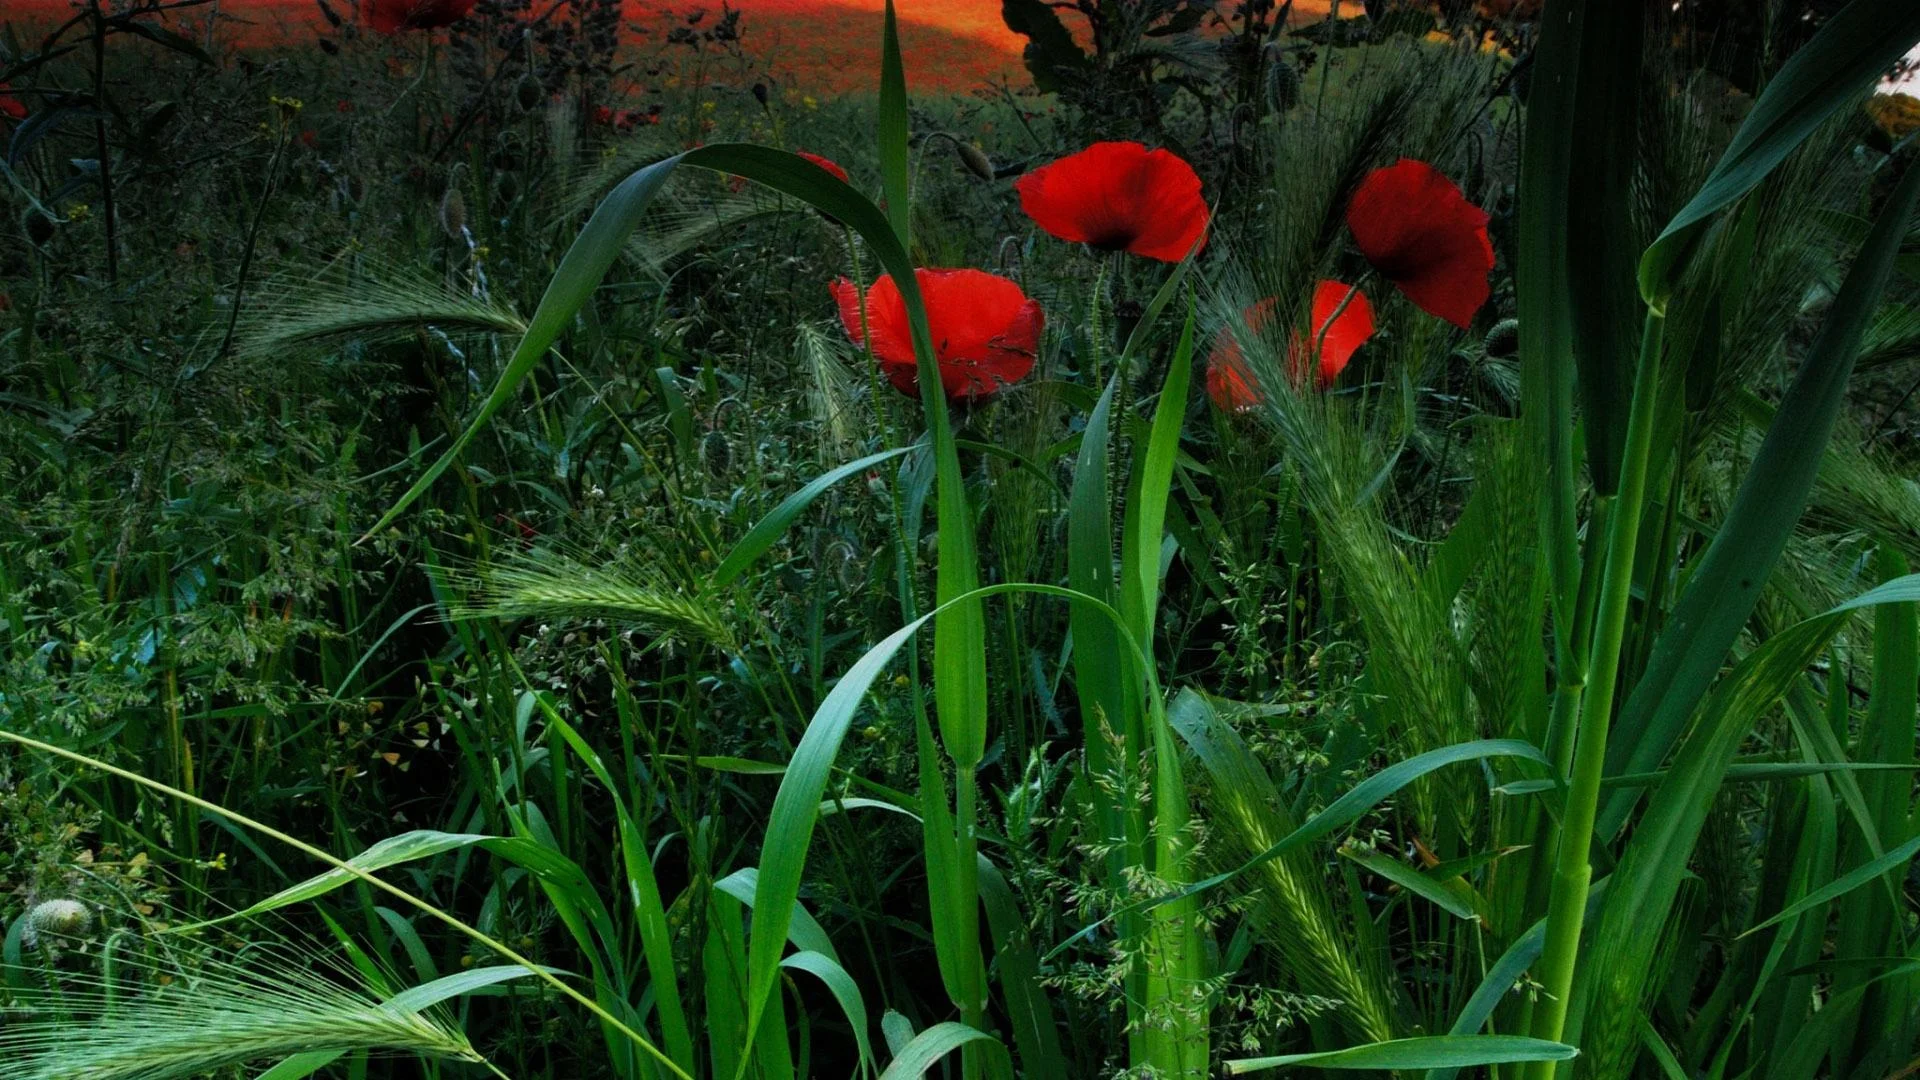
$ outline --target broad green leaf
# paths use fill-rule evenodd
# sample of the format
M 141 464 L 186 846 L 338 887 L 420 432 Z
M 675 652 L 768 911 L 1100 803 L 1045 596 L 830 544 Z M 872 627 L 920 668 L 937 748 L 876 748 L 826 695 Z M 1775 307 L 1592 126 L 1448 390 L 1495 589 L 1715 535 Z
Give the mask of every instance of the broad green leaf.
M 1640 292 L 1648 304 L 1663 308 L 1690 247 L 1711 217 L 1755 187 L 1828 117 L 1869 88 L 1920 38 L 1920 7 L 1909 0 L 1855 0 L 1830 18 L 1806 45 L 1796 52 L 1767 85 L 1699 192 L 1673 219 L 1643 255 L 1639 267 Z
M 1354 848 L 1349 846 L 1339 849 L 1339 854 L 1372 872 L 1427 900 L 1460 919 L 1477 921 L 1479 917 L 1471 904 L 1446 883 L 1434 879 L 1405 863 L 1375 851 Z
M 303 1080 L 346 1054 L 342 1051 L 314 1051 L 295 1055 L 281 1061 L 260 1074 L 254 1080 Z
M 535 970 L 519 965 L 498 965 L 469 969 L 403 990 L 387 1000 L 388 1005 L 410 1011 L 421 1011 L 455 997 L 476 994 L 501 983 L 535 975 Z M 558 969 L 543 966 L 542 971 L 556 975 L 567 974 Z
M 1478 1033 L 1492 1017 L 1494 1012 L 1519 980 L 1537 961 L 1544 949 L 1546 922 L 1543 917 L 1512 943 L 1488 971 L 1455 1020 L 1448 1033 L 1454 1036 L 1468 1036 Z M 1611 878 L 1601 878 L 1593 883 L 1589 891 L 1586 919 L 1589 923 L 1604 900 Z M 1436 1067 L 1426 1074 L 1425 1080 L 1454 1080 L 1461 1065 Z
M 1589 5 L 1571 0 L 1551 0 L 1543 10 L 1533 64 L 1520 164 L 1515 273 L 1520 342 L 1523 417 L 1530 446 L 1545 459 L 1546 486 L 1540 506 L 1556 638 L 1561 657 L 1572 660 L 1574 612 L 1580 574 L 1575 499 L 1578 480 L 1573 434 L 1575 380 L 1569 226 L 1573 142 L 1578 133 L 1576 96 L 1583 27 Z
M 1583 4 L 1574 110 L 1579 129 L 1571 141 L 1566 201 L 1559 209 L 1566 214 L 1568 308 L 1586 435 L 1587 460 L 1595 491 L 1604 496 L 1618 493 L 1633 384 L 1639 302 L 1633 285 L 1634 257 L 1624 238 L 1633 235 L 1633 202 L 1619 194 L 1632 188 L 1638 154 L 1639 110 L 1643 95 L 1641 61 L 1646 4 L 1633 2 Z
M 1736 750 L 1763 713 L 1785 695 L 1853 610 L 1872 605 L 1909 601 L 1920 595 L 1920 574 L 1885 583 L 1819 616 L 1799 623 L 1759 645 L 1718 685 L 1634 831 L 1613 874 L 1611 895 L 1591 936 L 1594 946 L 1582 965 L 1589 973 L 1588 1011 L 1579 1038 L 1600 1072 L 1619 1067 L 1638 1051 L 1633 1019 L 1645 1012 L 1644 998 L 1659 948 L 1660 934 L 1673 905 L 1703 824 Z
M 868 1032 L 869 1021 L 858 985 L 837 961 L 818 952 L 802 951 L 785 957 L 781 963 L 784 968 L 806 972 L 820 979 L 834 996 L 852 1029 L 861 1063 L 871 1074 L 876 1068 Z
M 1766 580 L 1805 508 L 1839 412 L 1863 332 L 1876 311 L 1896 253 L 1920 195 L 1920 168 L 1910 168 L 1853 264 L 1709 548 L 1690 573 L 1687 586 L 1665 622 L 1643 674 L 1621 710 L 1608 747 L 1607 774 L 1652 772 L 1679 738 L 1758 601 Z M 1600 836 L 1613 835 L 1625 822 L 1638 796 L 1626 790 L 1608 800 L 1600 816 Z M 1855 0 L 1848 13 L 1871 2 Z
M 994 1036 L 958 1022 L 943 1022 L 932 1026 L 914 1036 L 897 1054 L 882 1075 L 882 1080 L 918 1080 L 936 1063 L 954 1050 L 970 1044 L 986 1044 L 1004 1055 L 1005 1049 Z
M 1579 1054 L 1578 1048 L 1561 1043 L 1516 1036 L 1482 1035 L 1448 1035 L 1399 1039 L 1340 1050 L 1226 1061 L 1227 1072 L 1234 1075 L 1287 1066 L 1305 1066 L 1319 1069 L 1356 1070 L 1401 1070 L 1468 1067 L 1503 1063 L 1570 1060 Z

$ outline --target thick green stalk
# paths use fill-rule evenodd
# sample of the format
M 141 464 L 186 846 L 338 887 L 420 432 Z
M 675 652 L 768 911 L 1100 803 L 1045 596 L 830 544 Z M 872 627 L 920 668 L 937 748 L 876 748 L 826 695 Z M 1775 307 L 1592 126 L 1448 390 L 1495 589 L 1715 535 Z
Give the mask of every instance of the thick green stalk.
M 1635 550 L 1640 529 L 1658 393 L 1664 317 L 1649 310 L 1646 317 L 1627 430 L 1618 494 L 1611 501 L 1605 568 L 1596 607 L 1586 687 L 1576 733 L 1570 785 L 1562 819 L 1540 973 L 1544 996 L 1534 1015 L 1533 1035 L 1557 1042 L 1565 1027 L 1592 874 L 1589 858 L 1632 585 Z M 1538 1061 L 1529 1067 L 1528 1076 L 1538 1080 L 1552 1080 L 1556 1064 Z

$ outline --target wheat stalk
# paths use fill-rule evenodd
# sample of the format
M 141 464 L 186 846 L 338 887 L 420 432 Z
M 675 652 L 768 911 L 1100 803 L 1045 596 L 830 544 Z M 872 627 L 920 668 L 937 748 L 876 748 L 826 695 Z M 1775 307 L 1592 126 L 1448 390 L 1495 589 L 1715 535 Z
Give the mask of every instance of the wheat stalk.
M 215 962 L 203 970 L 137 997 L 112 994 L 104 983 L 58 995 L 63 1011 L 13 1020 L 0 1029 L 0 1080 L 162 1080 L 203 1074 L 227 1066 L 315 1052 L 400 1052 L 477 1062 L 484 1060 L 462 1033 L 438 1013 L 377 1000 L 368 991 L 343 985 L 292 965 L 268 970 Z

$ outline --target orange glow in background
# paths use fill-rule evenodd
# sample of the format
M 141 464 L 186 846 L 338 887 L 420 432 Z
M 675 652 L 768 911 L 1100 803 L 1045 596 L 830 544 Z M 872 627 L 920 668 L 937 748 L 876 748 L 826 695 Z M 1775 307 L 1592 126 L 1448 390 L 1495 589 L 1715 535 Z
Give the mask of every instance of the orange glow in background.
M 801 88 L 837 91 L 870 87 L 877 78 L 880 17 L 885 0 L 733 0 L 730 6 L 741 12 L 742 46 L 774 74 Z M 909 83 L 916 90 L 966 90 L 1008 79 L 1017 86 L 1027 81 L 1019 55 L 1025 40 L 1007 29 L 1000 16 L 1000 0 L 895 0 Z M 215 40 L 225 48 L 266 48 L 297 42 L 318 33 L 324 24 L 313 0 L 220 0 L 186 11 L 184 31 L 198 25 L 196 40 L 204 40 L 205 18 L 216 12 L 221 24 Z M 627 21 L 659 31 L 663 19 L 705 9 L 709 26 L 721 4 L 696 1 L 624 0 Z M 29 26 L 67 17 L 73 10 L 72 0 L 2 0 L 7 20 Z M 1295 21 L 1324 17 L 1329 0 L 1295 0 Z M 332 0 L 335 11 L 350 14 L 351 0 Z

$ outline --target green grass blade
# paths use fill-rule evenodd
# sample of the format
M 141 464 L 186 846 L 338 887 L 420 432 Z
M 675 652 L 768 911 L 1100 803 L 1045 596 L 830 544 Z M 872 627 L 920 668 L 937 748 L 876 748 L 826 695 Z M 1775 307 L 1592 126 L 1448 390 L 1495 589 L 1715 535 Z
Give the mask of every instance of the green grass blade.
M 1232 869 L 1192 883 L 1170 894 L 1127 906 L 1077 932 L 1048 952 L 1048 960 L 1113 920 L 1193 896 L 1233 880 L 1255 868 L 1356 821 L 1376 805 L 1415 780 L 1445 766 L 1466 761 L 1498 757 L 1517 757 L 1545 764 L 1545 757 L 1537 748 L 1517 740 L 1482 740 L 1438 748 L 1391 765 L 1367 778 L 1269 848 Z
M 1797 916 L 1807 910 L 1847 894 L 1902 866 L 1920 852 L 1920 837 L 1916 837 L 1881 856 L 1842 875 L 1824 887 L 1809 894 L 1796 903 L 1742 933 L 1743 937 Z
M 1564 666 L 1579 663 L 1573 645 L 1573 622 L 1580 572 L 1575 499 L 1578 480 L 1573 438 L 1574 366 L 1568 223 L 1578 73 L 1586 3 L 1550 0 L 1542 16 L 1539 40 L 1535 50 L 1520 168 L 1515 283 L 1520 342 L 1523 413 L 1529 442 L 1545 461 L 1546 491 L 1541 505 L 1543 537 L 1555 615 L 1554 630 Z M 1562 670 L 1561 681 L 1573 680 L 1575 672 Z
M 731 584 L 777 541 L 809 505 L 823 493 L 845 479 L 858 475 L 912 451 L 915 447 L 909 446 L 880 452 L 845 464 L 820 475 L 781 502 L 777 507 L 754 525 L 717 566 L 709 580 L 707 592 L 716 592 Z
M 254 1080 L 303 1080 L 344 1055 L 345 1051 L 315 1051 L 296 1055 L 283 1060 L 260 1074 Z
M 1618 492 L 1634 376 L 1635 334 L 1639 305 L 1633 282 L 1634 258 L 1623 238 L 1632 235 L 1633 202 L 1617 195 L 1632 188 L 1637 159 L 1645 4 L 1620 2 L 1587 4 L 1580 36 L 1574 114 L 1579 120 L 1577 135 L 1571 139 L 1566 204 L 1566 298 L 1583 412 L 1587 460 L 1595 491 L 1609 496 Z
M 1578 1048 L 1561 1043 L 1516 1036 L 1480 1035 L 1445 1035 L 1401 1039 L 1338 1050 L 1229 1061 L 1225 1063 L 1227 1071 L 1233 1075 L 1289 1066 L 1339 1070 L 1402 1070 L 1469 1067 L 1494 1064 L 1541 1061 L 1567 1061 L 1578 1055 Z
M 1004 1058 L 1005 1049 L 994 1036 L 964 1024 L 953 1022 L 942 1022 L 916 1034 L 895 1056 L 880 1080 L 919 1080 L 935 1064 L 954 1050 L 973 1044 L 980 1044 L 998 1052 Z
M 1024 1071 L 1030 1076 L 1066 1076 L 1070 1071 L 1060 1045 L 1055 1014 L 1045 988 L 1029 931 L 1012 892 L 998 868 L 982 855 L 977 879 L 994 943 L 996 968 L 1016 1048 Z
M 881 63 L 881 76 L 876 123 L 878 157 L 888 220 L 902 250 L 911 251 L 911 183 L 909 149 L 910 121 L 902 56 L 898 38 L 896 14 L 892 0 L 886 0 Z
M 368 536 L 386 528 L 445 472 L 505 403 L 586 302 L 620 254 L 627 238 L 682 159 L 676 156 L 640 169 L 621 182 L 597 207 L 577 239 L 563 257 L 519 343 L 481 409 L 453 445 L 436 460 L 367 532 Z
M 1716 689 L 1637 826 L 1614 873 L 1610 897 L 1591 936 L 1594 955 L 1585 965 L 1591 973 L 1589 1004 L 1580 1040 L 1601 1075 L 1629 1067 L 1639 1050 L 1634 1020 L 1643 1013 L 1664 925 L 1676 897 L 1711 804 L 1738 747 L 1762 714 L 1786 694 L 1852 611 L 1865 606 L 1909 601 L 1920 594 L 1920 574 L 1890 582 L 1774 636 L 1750 653 Z M 1784 914 L 1753 928 L 1776 924 Z
M 1456 890 L 1430 877 L 1405 863 L 1375 851 L 1342 846 L 1338 853 L 1349 860 L 1412 893 L 1425 899 L 1458 918 L 1473 921 L 1479 918 L 1472 904 Z
M 783 968 L 808 972 L 821 980 L 833 995 L 840 1006 L 853 1032 L 861 1065 L 869 1075 L 877 1070 L 868 1033 L 868 1019 L 863 998 L 857 984 L 838 962 L 818 952 L 802 951 L 785 957 L 782 962 Z
M 1144 643 L 1152 639 L 1159 591 L 1160 559 L 1167 508 L 1191 379 L 1194 321 L 1192 304 L 1160 392 L 1153 421 L 1124 513 L 1122 543 L 1120 608 L 1135 639 Z
M 1839 411 L 1863 333 L 1876 312 L 1896 254 L 1920 195 L 1920 168 L 1912 168 L 1899 186 L 1852 266 L 1793 384 L 1789 388 L 1726 517 L 1657 638 L 1645 671 L 1621 710 L 1608 751 L 1607 772 L 1616 775 L 1656 769 L 1685 727 L 1759 599 L 1764 584 L 1806 506 Z M 1624 823 L 1637 796 L 1627 790 L 1611 797 L 1600 816 L 1600 836 L 1612 835 Z
M 1639 267 L 1640 292 L 1647 303 L 1663 309 L 1691 245 L 1712 216 L 1754 188 L 1828 117 L 1870 87 L 1920 38 L 1920 7 L 1909 0 L 1855 0 L 1830 18 L 1767 85 L 1700 191 L 1671 221 L 1643 255 Z

